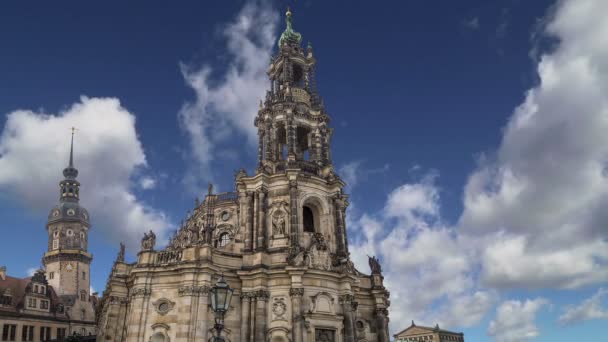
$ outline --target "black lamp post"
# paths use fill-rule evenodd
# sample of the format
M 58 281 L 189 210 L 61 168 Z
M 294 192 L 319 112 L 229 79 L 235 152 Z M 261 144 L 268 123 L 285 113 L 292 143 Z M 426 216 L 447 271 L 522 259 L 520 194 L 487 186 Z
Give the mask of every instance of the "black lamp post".
M 217 332 L 217 336 L 214 341 L 224 341 L 223 337 L 221 336 L 221 332 L 224 327 L 224 316 L 230 306 L 230 302 L 232 297 L 233 291 L 224 279 L 223 273 L 220 278 L 210 292 L 211 300 L 211 304 L 212 308 L 215 313 L 215 328 Z

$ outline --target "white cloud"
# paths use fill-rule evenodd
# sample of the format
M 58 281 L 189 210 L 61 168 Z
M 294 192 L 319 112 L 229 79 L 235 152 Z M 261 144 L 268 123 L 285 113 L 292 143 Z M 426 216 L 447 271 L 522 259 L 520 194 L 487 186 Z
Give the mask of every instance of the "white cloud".
M 122 107 L 119 101 L 113 98 L 92 98 L 82 97 L 80 101 L 58 114 L 18 110 L 8 114 L 6 123 L 0 135 L 0 190 L 11 192 L 26 205 L 44 216 L 59 201 L 58 182 L 63 178 L 62 171 L 67 165 L 69 146 L 70 127 L 74 126 L 78 128 L 75 138 L 75 165 L 80 171 L 78 179 L 81 183 L 81 204 L 90 209 L 93 230 L 97 230 L 113 241 L 127 241 L 134 248 L 144 231 L 153 230 L 160 234 L 170 226 L 164 214 L 147 205 L 133 194 L 131 180 L 137 169 L 146 168 L 146 158 L 135 129 L 135 116 Z
M 230 23 L 223 31 L 223 35 L 227 42 L 227 48 L 230 56 L 227 69 L 217 80 L 211 78 L 215 71 L 208 64 L 201 67 L 181 65 L 182 72 L 186 82 L 195 91 L 196 101 L 184 103 L 178 115 L 180 125 L 190 139 L 190 150 L 196 164 L 184 180 L 191 185 L 199 185 L 211 178 L 210 163 L 217 157 L 217 145 L 231 138 L 244 136 L 248 143 L 254 145 L 257 141 L 257 131 L 253 124 L 258 108 L 259 101 L 264 98 L 266 92 L 269 88 L 269 81 L 266 72 L 276 39 L 275 35 L 278 17 L 267 2 L 252 2 L 246 4 L 237 16 L 234 22 Z
M 542 298 L 538 298 L 531 300 L 529 299 L 524 301 L 514 300 L 505 301 L 499 305 L 496 311 L 496 317 L 489 323 L 488 334 L 493 337 L 495 342 L 523 342 L 539 336 L 540 332 L 535 323 L 537 313 L 540 309 L 549 304 L 547 300 Z
M 539 84 L 528 91 L 524 102 L 515 110 L 506 127 L 495 160 L 481 162 L 476 171 L 472 173 L 465 188 L 464 209 L 459 224 L 465 234 L 477 237 L 484 235 L 482 278 L 486 285 L 497 287 L 571 288 L 608 280 L 608 229 L 608 215 L 605 209 L 608 204 L 608 72 L 608 49 L 605 43 L 608 32 L 608 23 L 602 15 L 608 11 L 608 2 L 601 0 L 561 1 L 546 22 L 543 33 L 558 38 L 559 46 L 541 57 L 537 68 Z
M 381 259 L 385 277 L 385 284 L 391 293 L 391 331 L 395 332 L 403 328 L 412 319 L 431 326 L 437 323 L 443 326 L 471 326 L 478 323 L 495 302 L 496 293 L 478 288 L 473 275 L 474 261 L 467 245 L 459 239 L 455 231 L 451 228 L 443 225 L 439 214 L 439 190 L 435 185 L 436 174 L 432 173 L 417 183 L 405 184 L 392 191 L 388 196 L 383 210 L 375 215 L 364 214 L 357 220 L 349 220 L 349 230 L 351 238 L 351 256 L 356 265 L 364 272 L 368 272 L 367 263 L 367 255 L 378 255 Z
M 604 306 L 603 303 L 606 304 L 606 297 L 608 294 L 608 289 L 600 288 L 594 295 L 586 299 L 581 303 L 579 305 L 566 307 L 565 311 L 559 318 L 560 324 L 567 325 L 593 319 L 608 319 L 608 306 Z
M 145 190 L 153 189 L 156 187 L 157 183 L 155 179 L 149 176 L 145 176 L 141 178 L 139 182 L 140 183 L 140 187 Z

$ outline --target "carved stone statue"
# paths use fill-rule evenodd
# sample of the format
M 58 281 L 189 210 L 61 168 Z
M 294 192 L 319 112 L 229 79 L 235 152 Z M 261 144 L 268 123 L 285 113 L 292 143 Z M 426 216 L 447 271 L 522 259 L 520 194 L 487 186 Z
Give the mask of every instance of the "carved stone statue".
M 285 216 L 282 212 L 279 216 L 275 216 L 272 221 L 273 229 L 273 235 L 285 235 L 286 231 L 286 225 Z
M 380 274 L 382 273 L 382 269 L 380 263 L 379 264 L 379 259 L 374 256 L 370 257 L 368 255 L 369 260 L 369 264 L 372 274 Z
M 125 254 L 125 246 L 121 241 L 119 252 L 116 259 L 116 262 L 124 262 Z
M 154 232 L 150 229 L 149 233 L 144 233 L 144 237 L 142 238 L 141 245 L 141 249 L 144 250 L 151 250 L 154 248 L 156 240 L 156 236 Z

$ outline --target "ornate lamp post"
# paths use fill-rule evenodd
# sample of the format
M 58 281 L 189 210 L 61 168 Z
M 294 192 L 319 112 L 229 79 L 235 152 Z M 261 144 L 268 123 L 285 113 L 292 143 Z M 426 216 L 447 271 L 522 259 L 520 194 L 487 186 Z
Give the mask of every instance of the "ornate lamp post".
M 210 292 L 211 300 L 211 304 L 212 308 L 215 313 L 215 328 L 217 332 L 217 337 L 215 337 L 215 341 L 219 342 L 224 340 L 220 333 L 224 327 L 224 316 L 230 306 L 230 302 L 232 297 L 233 291 L 224 279 L 223 273 L 220 278 Z

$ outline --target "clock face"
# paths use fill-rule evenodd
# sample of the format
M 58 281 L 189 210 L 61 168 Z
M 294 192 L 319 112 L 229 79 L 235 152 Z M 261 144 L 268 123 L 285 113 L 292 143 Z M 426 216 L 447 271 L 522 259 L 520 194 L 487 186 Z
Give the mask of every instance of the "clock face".
M 221 214 L 221 218 L 223 221 L 227 221 L 230 217 L 230 213 L 229 213 L 226 211 L 225 211 Z
M 70 272 L 73 271 L 74 267 L 72 263 L 68 263 L 65 267 L 66 271 Z
M 88 214 L 87 212 L 83 210 L 82 212 L 82 216 L 86 221 L 88 218 Z
M 68 209 L 67 211 L 67 215 L 70 216 L 74 216 L 75 214 L 75 213 L 74 209 Z
M 60 213 L 59 210 L 58 211 L 57 209 L 53 211 L 52 214 L 53 217 L 58 217 Z

